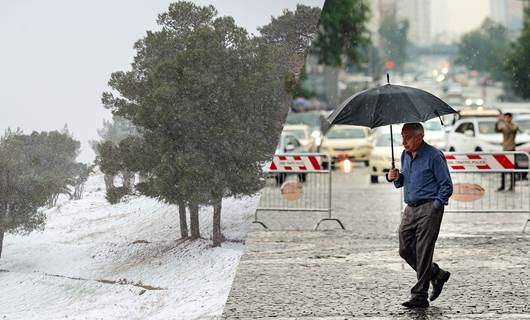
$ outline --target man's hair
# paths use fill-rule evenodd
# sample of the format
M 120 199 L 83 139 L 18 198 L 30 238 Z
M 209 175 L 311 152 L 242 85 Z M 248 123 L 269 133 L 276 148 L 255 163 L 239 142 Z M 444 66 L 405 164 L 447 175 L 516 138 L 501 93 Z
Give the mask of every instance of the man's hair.
M 504 116 L 512 117 L 512 113 L 507 112 L 507 113 L 504 114 Z
M 407 123 L 405 125 L 404 123 L 403 129 L 406 129 L 412 131 L 417 134 L 421 134 L 424 135 L 424 129 L 421 123 Z

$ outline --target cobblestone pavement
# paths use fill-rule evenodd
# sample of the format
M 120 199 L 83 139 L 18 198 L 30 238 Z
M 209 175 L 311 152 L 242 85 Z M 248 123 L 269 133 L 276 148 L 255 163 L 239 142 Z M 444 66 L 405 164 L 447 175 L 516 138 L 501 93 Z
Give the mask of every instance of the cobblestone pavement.
M 338 230 L 331 221 L 324 226 L 332 230 L 310 231 L 320 215 L 312 213 L 266 213 L 259 216 L 271 229 L 266 231 L 256 225 L 247 237 L 245 252 L 241 260 L 222 319 L 526 319 L 530 319 L 530 232 L 522 234 L 521 229 L 528 216 L 522 213 L 480 214 L 445 213 L 441 232 L 435 252 L 435 261 L 453 273 L 441 296 L 427 309 L 410 312 L 399 304 L 409 298 L 409 291 L 415 280 L 415 274 L 400 258 L 397 251 L 398 243 L 396 229 L 399 222 L 399 194 L 389 184 L 369 185 L 365 168 L 356 168 L 358 175 L 335 173 L 333 212 L 343 221 L 347 230 Z

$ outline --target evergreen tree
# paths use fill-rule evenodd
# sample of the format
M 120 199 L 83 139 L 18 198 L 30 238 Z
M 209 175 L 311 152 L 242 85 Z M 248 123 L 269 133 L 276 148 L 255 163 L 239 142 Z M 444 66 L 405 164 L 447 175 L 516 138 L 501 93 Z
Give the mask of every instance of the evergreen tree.
M 5 232 L 18 233 L 25 233 L 44 228 L 45 216 L 38 208 L 56 200 L 57 196 L 62 193 L 70 193 L 70 187 L 74 187 L 76 183 L 76 175 L 79 171 L 80 164 L 74 161 L 79 152 L 80 143 L 72 138 L 66 130 L 62 132 L 55 131 L 38 133 L 34 132 L 29 135 L 25 135 L 20 131 L 8 131 L 0 140 L 0 256 Z
M 287 66 L 281 64 L 281 52 L 260 38 L 252 38 L 229 17 L 217 17 L 217 12 L 213 6 L 200 7 L 190 2 L 177 2 L 170 5 L 169 10 L 159 16 L 160 31 L 150 32 L 134 45 L 137 52 L 131 71 L 113 73 L 109 85 L 120 94 L 104 93 L 101 101 L 115 114 L 131 121 L 142 133 L 143 145 L 149 147 L 138 163 L 125 162 L 127 167 L 144 172 L 145 180 L 136 187 L 142 193 L 190 210 L 191 239 L 200 237 L 198 213 L 199 205 L 214 205 L 214 245 L 219 246 L 223 239 L 220 227 L 221 204 L 224 197 L 250 195 L 259 191 L 262 186 L 262 173 L 261 164 L 270 159 L 274 153 L 275 139 L 280 133 L 287 110 L 286 97 L 282 87 L 282 80 L 288 72 Z

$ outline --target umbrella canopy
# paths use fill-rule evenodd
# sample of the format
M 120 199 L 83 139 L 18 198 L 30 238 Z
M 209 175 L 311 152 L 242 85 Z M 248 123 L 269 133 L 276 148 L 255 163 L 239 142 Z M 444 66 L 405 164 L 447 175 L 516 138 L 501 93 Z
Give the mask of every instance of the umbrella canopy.
M 354 95 L 347 99 L 329 116 L 326 131 L 334 124 L 342 124 L 363 126 L 373 128 L 388 125 L 413 122 L 423 122 L 433 118 L 457 112 L 442 100 L 427 92 L 417 88 L 387 84 L 382 86 L 366 90 Z M 391 138 L 392 160 L 392 168 L 395 168 L 393 145 L 392 128 L 390 125 Z M 387 73 L 387 80 L 389 83 L 389 76 Z
M 328 128 L 334 124 L 346 124 L 363 126 L 373 128 L 381 126 L 401 123 L 416 122 L 423 122 L 433 118 L 457 112 L 442 100 L 431 94 L 420 89 L 404 86 L 388 84 L 379 87 L 366 90 L 352 96 L 344 101 L 328 118 Z

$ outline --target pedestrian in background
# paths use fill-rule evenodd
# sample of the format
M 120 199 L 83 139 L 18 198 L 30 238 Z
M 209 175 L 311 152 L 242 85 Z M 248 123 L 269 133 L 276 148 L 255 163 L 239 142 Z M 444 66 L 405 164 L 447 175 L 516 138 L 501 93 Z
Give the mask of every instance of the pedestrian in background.
M 396 188 L 404 187 L 404 199 L 407 205 L 403 214 L 399 230 L 399 254 L 417 273 L 417 283 L 411 288 L 411 299 L 401 305 L 410 308 L 420 308 L 429 306 L 428 295 L 429 284 L 432 283 L 433 289 L 429 298 L 433 302 L 439 295 L 450 276 L 449 272 L 441 269 L 433 260 L 433 256 L 435 245 L 439 232 L 444 210 L 444 205 L 448 205 L 448 199 L 452 195 L 453 187 L 448 167 L 443 153 L 432 146 L 423 141 L 424 133 L 423 126 L 419 123 L 406 123 L 402 129 L 402 133 L 404 150 L 401 157 L 401 172 L 395 168 L 388 173 L 387 180 L 394 183 Z
M 503 133 L 503 151 L 515 151 L 516 146 L 515 142 L 515 138 L 518 131 L 520 131 L 518 125 L 512 121 L 512 113 L 506 113 L 503 115 L 499 115 L 498 120 L 496 124 L 496 131 Z M 508 191 L 513 191 L 515 186 L 515 177 L 513 173 L 509 173 L 510 179 L 510 186 Z M 501 186 L 497 190 L 502 192 L 505 188 L 505 173 L 501 173 Z

